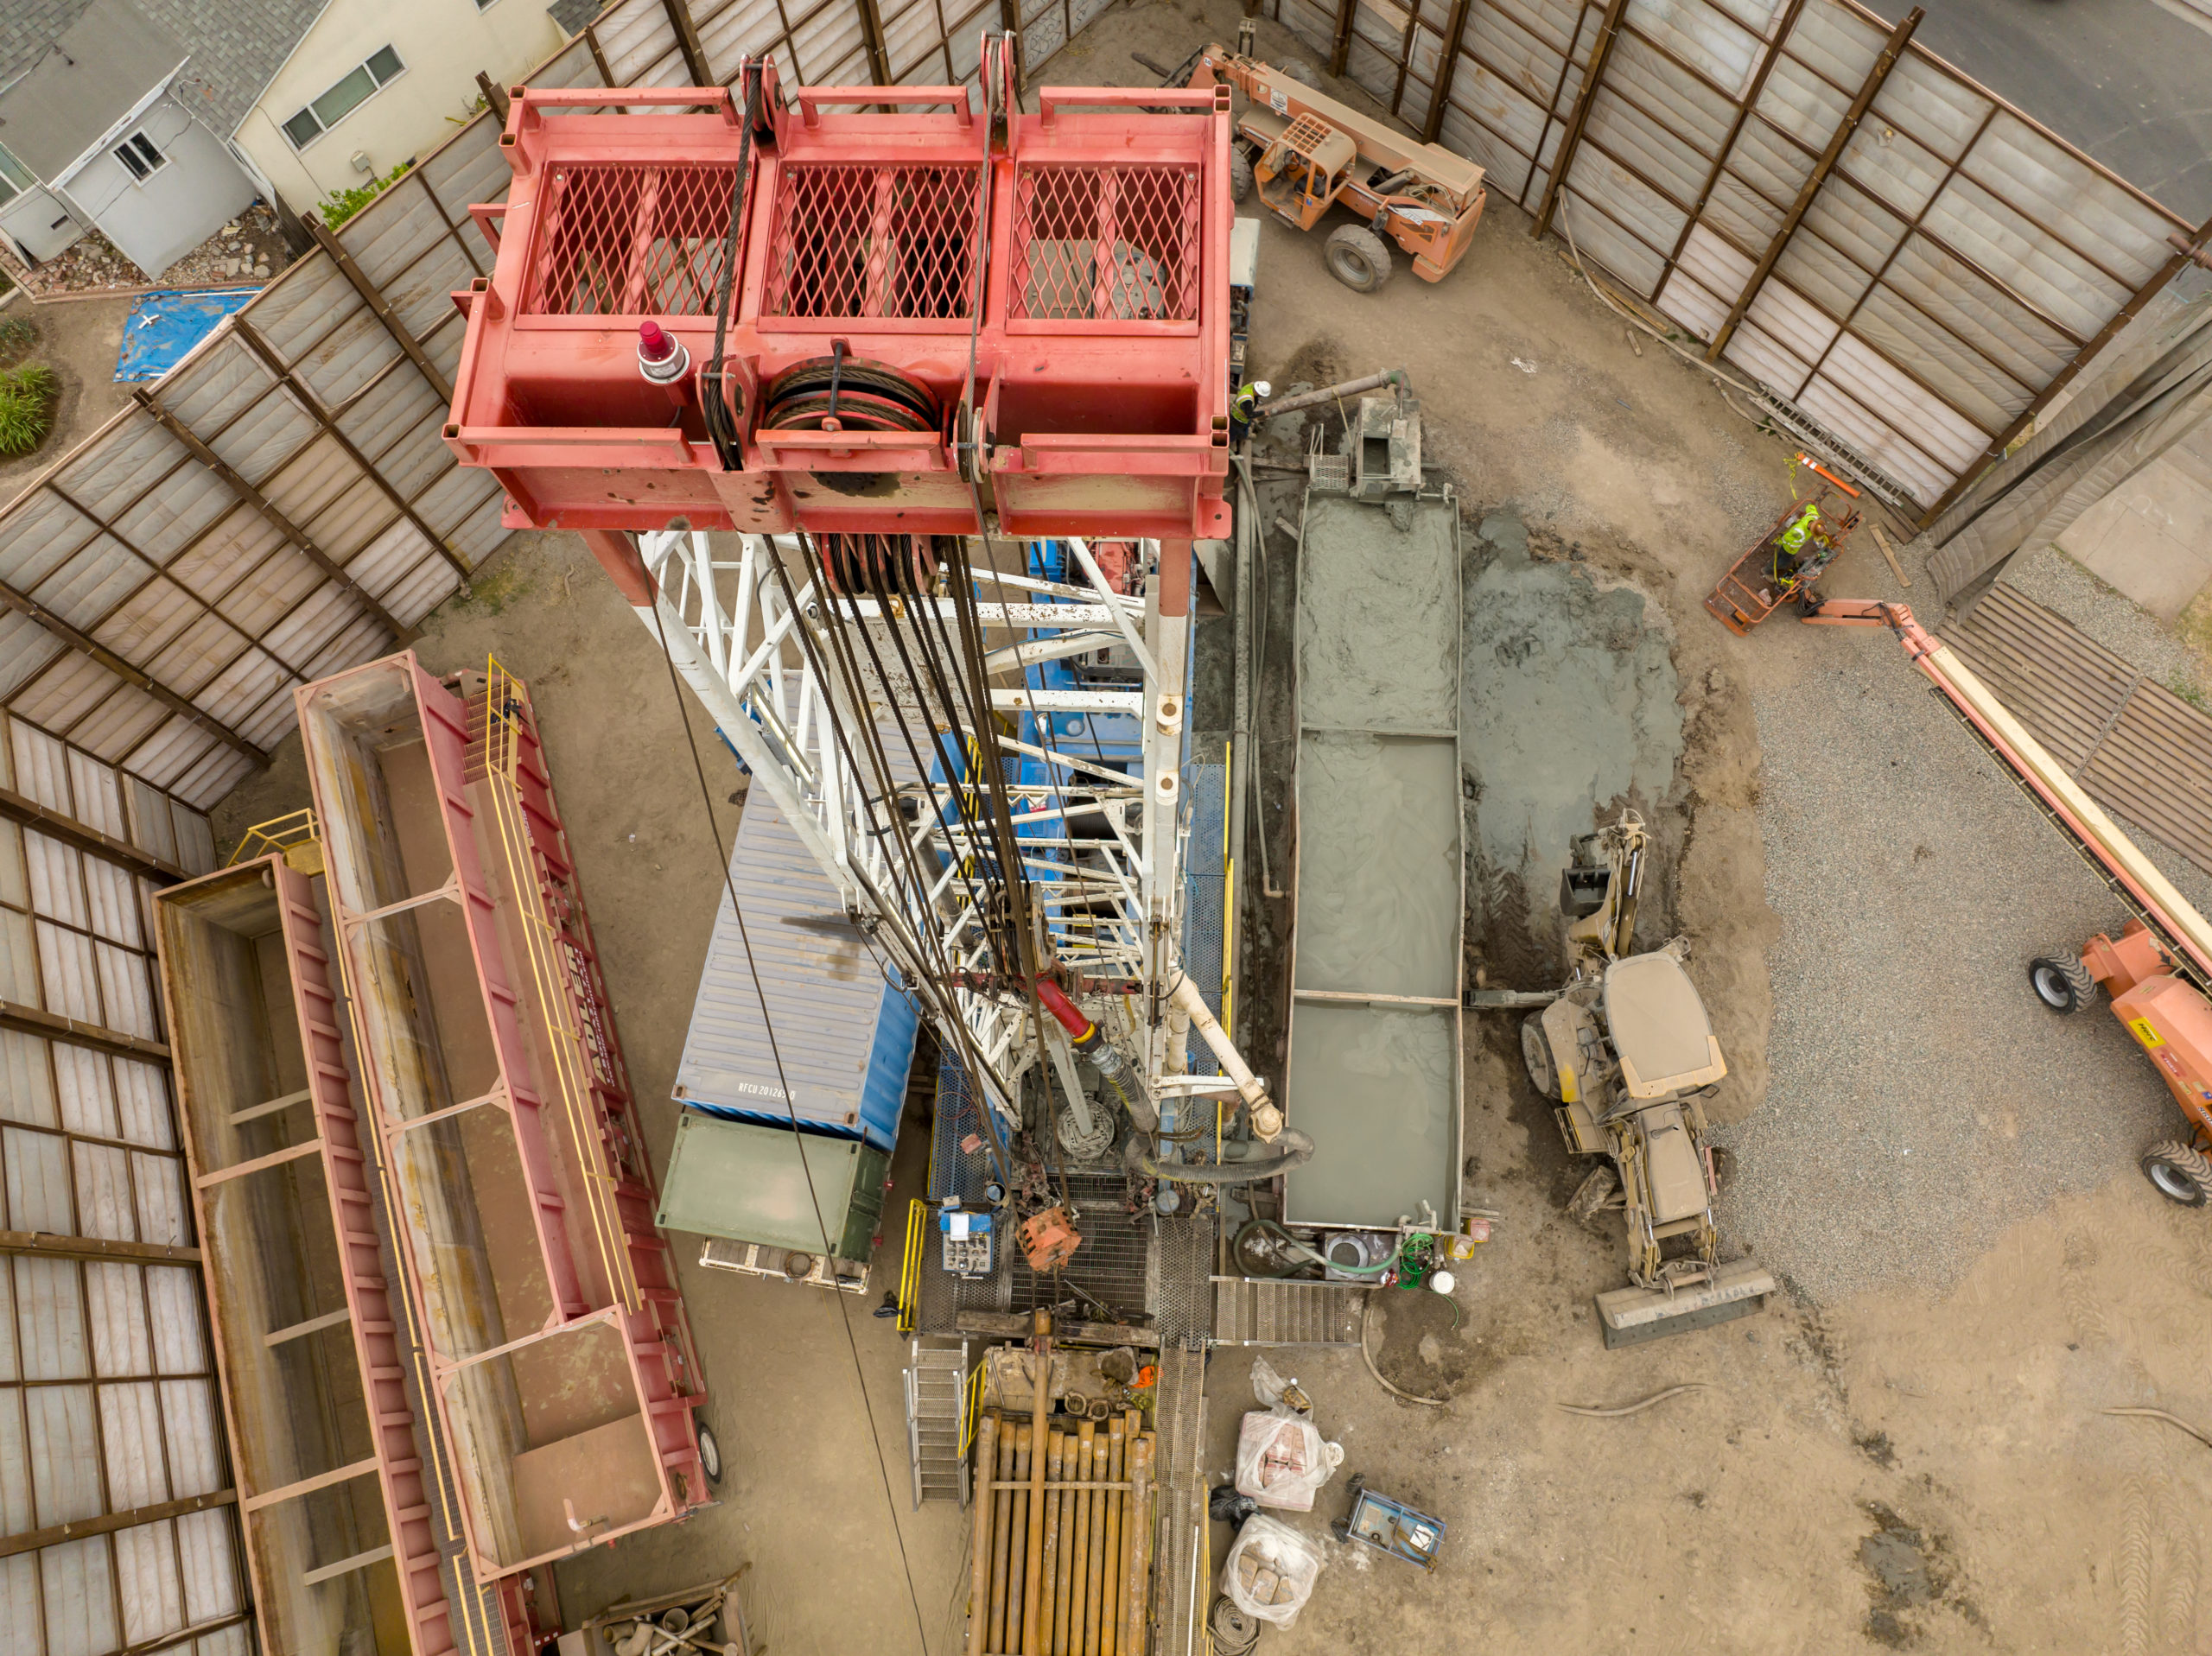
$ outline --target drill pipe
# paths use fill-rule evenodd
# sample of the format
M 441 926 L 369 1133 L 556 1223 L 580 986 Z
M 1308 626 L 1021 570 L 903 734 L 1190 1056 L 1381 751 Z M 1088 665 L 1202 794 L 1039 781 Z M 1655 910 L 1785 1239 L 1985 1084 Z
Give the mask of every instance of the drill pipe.
M 1014 1456 L 1014 1432 L 1001 1435 L 997 1444 L 995 1479 L 997 1487 L 992 1498 L 995 1513 L 992 1550 L 992 1569 L 988 1626 L 988 1650 L 995 1654 L 1007 1650 L 1003 1636 L 1007 1609 L 1010 1528 L 1008 1520 L 1012 1494 L 1007 1486 L 1011 1478 Z
M 1013 1475 L 1016 1487 L 1013 1491 L 1008 1527 L 1010 1540 L 1007 1579 L 1009 1585 L 1025 1581 L 1027 1529 L 1026 1520 L 1031 1492 L 1024 1486 L 1030 1475 L 1033 1450 L 1030 1441 L 1017 1435 Z M 1007 1610 L 1006 1642 L 998 1647 L 1001 1651 L 1018 1650 L 1023 1602 L 1010 1593 Z
M 1100 1614 L 1108 1492 L 1100 1488 L 1090 1491 L 1090 1523 L 1087 1540 L 1084 1656 L 1098 1656 L 1102 1629 Z M 1096 1483 L 1106 1480 L 1110 1437 L 1108 1431 L 1096 1431 L 1090 1477 Z
M 966 1656 L 993 1656 L 988 1651 L 992 1503 L 980 1494 L 974 1501 L 969 1634 Z M 995 1443 L 1000 1418 L 995 1413 L 986 1413 L 979 1424 L 976 1450 L 976 1464 L 980 1481 L 988 1482 L 995 1466 Z
M 1118 1624 L 1116 1615 L 1121 1596 L 1116 1585 L 1121 1573 L 1123 1492 L 1111 1489 L 1105 1494 L 1106 1517 L 1100 1602 L 1099 1656 L 1116 1656 Z M 1108 1479 L 1118 1482 L 1124 1477 L 1125 1424 L 1122 1415 L 1113 1415 L 1109 1423 Z
M 1133 1524 L 1124 1588 L 1124 1651 L 1134 1653 L 1144 1650 L 1149 1608 L 1149 1577 L 1152 1535 L 1152 1462 L 1154 1436 L 1147 1431 L 1139 1437 L 1132 1451 L 1130 1505 Z
M 1084 1656 L 1090 1572 L 1094 1492 L 1087 1488 L 1075 1491 L 1076 1540 L 1069 1577 L 1070 1598 L 1067 1633 L 1067 1656 Z M 1095 1477 L 1096 1424 L 1086 1418 L 1078 1428 L 1077 1462 L 1080 1482 L 1087 1483 Z
M 1027 1531 L 1021 1623 L 1023 1636 L 1020 1649 L 1023 1656 L 1041 1656 L 1041 1646 L 1037 1634 L 1040 1599 L 1043 1512 L 1042 1484 L 1046 1467 L 1047 1416 L 1051 1407 L 1050 1391 L 1052 1317 L 1048 1311 L 1039 1310 L 1033 1313 L 1035 1377 L 1030 1441 L 1031 1497 L 1027 1510 Z
M 1039 1643 L 1050 1656 L 1052 1631 L 1050 1627 L 1052 1595 L 1049 1589 L 1055 1577 L 1061 1543 L 1061 1496 L 1053 1487 L 1064 1480 L 1067 1439 L 1065 1433 L 1056 1430 L 1049 1432 L 1047 1482 L 1046 1488 L 1046 1522 L 1042 1543 L 1041 1578 L 1048 1586 L 1039 1611 L 1040 1620 L 1046 1624 L 1039 1628 Z

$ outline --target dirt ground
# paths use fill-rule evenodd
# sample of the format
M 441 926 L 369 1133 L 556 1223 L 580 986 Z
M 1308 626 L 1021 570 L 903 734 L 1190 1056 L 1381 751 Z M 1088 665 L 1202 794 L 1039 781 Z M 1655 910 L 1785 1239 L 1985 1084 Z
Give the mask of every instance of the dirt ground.
M 113 379 L 125 320 L 135 301 L 129 299 L 88 299 L 38 305 L 19 295 L 0 314 L 29 319 L 39 331 L 39 339 L 22 353 L 22 360 L 41 362 L 54 369 L 61 385 L 50 433 L 39 447 L 28 455 L 0 458 L 0 503 L 4 503 L 88 436 L 129 401 L 130 387 Z
M 1371 1335 L 1381 1370 L 1407 1391 L 1451 1393 L 1438 1409 L 1393 1399 L 1349 1349 L 1274 1355 L 1305 1383 L 1352 1472 L 1450 1526 L 1433 1577 L 1327 1539 L 1342 1482 L 1295 1522 L 1327 1555 L 1318 1595 L 1295 1627 L 1265 1636 L 1281 1655 L 1325 1650 L 2133 1652 L 2196 1649 L 2209 1627 L 2197 1598 L 2212 1459 L 2169 1424 L 2101 1412 L 2147 1405 L 2212 1426 L 2212 1234 L 2151 1195 L 2124 1133 L 2060 1183 L 2007 1183 L 1986 1232 L 1921 1279 L 1823 1299 L 1801 1289 L 1748 1320 L 1616 1354 L 1601 1348 L 1589 1297 L 1619 1283 L 1618 1237 L 1579 1228 L 1560 1210 L 1576 1175 L 1518 1064 L 1509 1020 L 1470 1020 L 1465 1196 L 1501 1216 L 1452 1296 L 1383 1293 Z M 1671 775 L 1629 788 L 1667 852 L 1660 910 L 1694 942 L 1693 968 L 1732 1067 L 1719 1114 L 1746 1124 L 1779 1109 L 1808 1136 L 1825 1130 L 1818 1080 L 1771 1088 L 1768 1031 L 1802 980 L 1769 978 L 1779 932 L 1762 827 L 1761 695 L 1841 674 L 1834 651 L 1895 646 L 1785 630 L 1738 641 L 1699 607 L 1715 574 L 1789 497 L 1789 452 L 1726 408 L 1701 375 L 1625 332 L 1514 209 L 1493 204 L 1461 269 L 1433 288 L 1401 269 L 1381 297 L 1353 298 L 1325 275 L 1317 239 L 1263 227 L 1253 367 L 1279 385 L 1405 365 L 1423 402 L 1428 454 L 1467 504 L 1471 574 L 1506 555 L 1519 521 L 1535 561 L 1589 582 L 1593 608 L 1643 600 L 1628 655 L 1663 637 L 1681 751 Z M 708 1272 L 683 1266 L 729 1472 L 717 1508 L 560 1567 L 570 1615 L 749 1564 L 771 1651 L 957 1649 L 965 1520 L 947 1506 L 908 1510 L 896 1336 L 858 1304 Z M 473 594 L 434 616 L 417 649 L 441 669 L 499 655 L 533 688 L 656 1156 L 673 1129 L 668 1094 L 718 889 L 714 843 L 652 644 L 571 538 L 522 536 Z M 1923 936 L 1943 1017 L 1897 1055 L 1914 1079 L 1903 1095 L 1929 1114 L 2006 1102 L 2032 1116 L 2039 1043 L 2080 1038 L 2078 1021 L 2013 1041 L 2001 1100 L 1975 1091 L 1986 1009 L 2020 986 L 1943 972 L 1942 938 Z M 1232 38 L 1237 9 L 1216 3 L 1115 10 L 1051 67 L 1050 80 L 1141 82 L 1129 48 L 1172 63 L 1206 37 Z M 1950 871 L 1966 901 L 2067 927 L 2081 901 L 1980 863 Z M 305 801 L 294 742 L 219 815 L 222 836 Z M 1209 1366 L 1211 1474 L 1227 1476 L 1250 1354 L 1224 1348 Z M 1870 975 L 1843 1038 L 1878 1050 L 1892 1043 L 1896 987 Z M 1856 1247 L 1882 1253 L 1885 1203 L 1929 1200 L 1876 1184 L 1809 1194 L 1864 1214 Z M 2107 1081 L 2120 1117 L 2152 1108 L 2159 1089 L 2118 1041 Z M 1830 589 L 1892 596 L 1896 586 L 1869 545 L 1846 555 Z M 1861 710 L 1843 698 L 1789 736 L 1800 767 Z M 1699 1388 L 1618 1418 L 1570 1415 L 1559 1404 L 1618 1407 L 1691 1381 Z M 1277 581 L 1275 663 L 1287 660 L 1287 580 Z M 1963 740 L 1954 771 L 1930 744 L 1934 782 L 1974 774 Z M 1518 971 L 1478 926 L 1474 964 Z M 1883 876 L 1872 868 L 1833 889 L 1847 906 Z M 1971 1157 L 1944 1200 L 1975 1201 Z M 883 1459 L 869 1452 L 858 1371 Z M 732 773 L 709 752 L 716 794 Z

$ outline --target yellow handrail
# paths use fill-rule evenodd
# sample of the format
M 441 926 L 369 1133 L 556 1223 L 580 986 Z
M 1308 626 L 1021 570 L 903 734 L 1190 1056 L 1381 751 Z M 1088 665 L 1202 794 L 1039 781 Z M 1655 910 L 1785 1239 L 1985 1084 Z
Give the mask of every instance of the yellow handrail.
M 925 1244 L 925 1216 L 928 1204 L 918 1197 L 910 1201 L 899 1287 L 897 1329 L 903 1334 L 912 1334 L 916 1325 L 918 1284 Z
M 324 872 L 319 827 L 311 808 L 304 808 L 250 827 L 225 865 L 227 868 L 274 853 L 283 853 L 287 862 L 297 872 L 311 876 Z
M 516 714 L 528 706 L 526 688 L 493 657 L 488 657 L 485 690 L 485 784 L 506 884 L 512 895 L 533 986 L 549 1029 L 553 1078 L 576 1151 L 596 1247 L 609 1283 L 626 1310 L 635 1310 L 640 1303 L 617 1206 L 616 1180 L 609 1171 L 583 1067 L 584 1038 L 575 1022 L 570 975 L 558 959 L 559 938 L 550 920 L 524 821 L 518 772 L 521 733 Z

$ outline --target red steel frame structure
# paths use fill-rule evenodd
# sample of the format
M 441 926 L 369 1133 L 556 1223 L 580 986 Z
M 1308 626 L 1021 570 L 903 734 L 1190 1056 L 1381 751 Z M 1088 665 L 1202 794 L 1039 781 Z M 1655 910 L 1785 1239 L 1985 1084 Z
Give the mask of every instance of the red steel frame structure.
M 801 88 L 786 108 L 772 63 L 761 64 L 727 347 L 740 468 L 725 471 L 699 409 L 743 129 L 741 95 L 725 88 L 626 89 L 623 113 L 603 113 L 604 91 L 514 89 L 502 146 L 516 174 L 506 204 L 471 209 L 497 254 L 493 273 L 454 297 L 469 317 L 445 440 L 464 464 L 491 468 L 505 490 L 507 526 L 741 530 L 1211 537 L 1228 530 L 1228 90 L 1042 89 L 1034 116 L 1014 105 L 1009 53 L 987 38 L 980 114 L 961 86 Z M 852 362 L 884 364 L 927 387 L 940 416 L 934 432 L 764 428 L 763 393 L 785 370 L 842 349 Z M 636 349 L 648 321 L 688 349 L 694 367 L 671 390 L 641 376 Z
M 165 891 L 156 897 L 167 1025 L 175 1034 L 177 1088 L 196 1223 L 207 1245 L 207 1285 L 226 1423 L 242 1469 L 286 1458 L 286 1447 L 270 1438 L 260 1403 L 315 1409 L 317 1399 L 293 1395 L 307 1380 L 299 1369 L 280 1369 L 269 1354 L 300 1332 L 253 1327 L 252 1294 L 216 1266 L 275 1266 L 288 1238 L 270 1234 L 265 1209 L 221 1204 L 218 1187 L 313 1155 L 319 1162 L 372 1454 L 369 1462 L 339 1469 L 347 1481 L 373 1473 L 378 1481 L 390 1556 L 413 1656 L 532 1647 L 518 1577 L 501 1582 L 495 1596 L 457 1607 L 448 1595 L 442 1539 L 459 1536 L 444 1469 L 448 1452 L 433 1421 L 418 1418 L 406 1383 L 410 1367 L 426 1395 L 416 1314 L 387 1281 L 381 1249 L 392 1241 L 372 1145 L 362 1135 L 340 992 L 311 879 L 278 853 L 262 857 Z M 296 1573 L 259 1520 L 270 1508 L 332 1487 L 326 1474 L 269 1490 L 240 1486 L 245 1541 L 264 1648 L 293 1648 L 302 1615 L 359 1611 L 358 1602 L 314 1602 L 314 1589 L 344 1577 L 343 1569 Z M 251 1051 L 230 972 L 257 938 L 276 937 L 278 949 L 260 961 L 270 1053 Z M 277 1100 L 259 1099 L 251 1080 L 289 1066 L 280 1055 L 293 1037 L 304 1087 Z M 251 1149 L 243 1126 L 264 1120 L 260 1139 L 297 1141 L 241 1160 L 226 1152 Z M 475 1584 L 457 1557 L 454 1583 L 467 1596 Z M 365 1571 L 378 1563 L 373 1548 L 345 1563 Z M 273 1380 L 275 1396 L 246 1399 Z M 273 1027 L 289 1009 L 292 1031 Z M 281 961 L 282 985 L 266 980 Z
M 708 1496 L 693 1420 L 704 1393 L 668 1247 L 653 1225 L 658 1202 L 594 945 L 524 687 L 495 667 L 465 698 L 426 673 L 409 651 L 303 688 L 296 694 L 365 1082 L 394 1192 L 438 1406 L 453 1445 L 465 1528 L 477 1574 L 487 1581 L 681 1515 Z

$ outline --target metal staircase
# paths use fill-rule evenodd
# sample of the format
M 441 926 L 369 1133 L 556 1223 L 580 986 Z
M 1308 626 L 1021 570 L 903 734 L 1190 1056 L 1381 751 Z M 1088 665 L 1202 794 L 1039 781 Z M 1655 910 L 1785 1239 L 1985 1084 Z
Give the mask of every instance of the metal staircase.
M 964 1508 L 971 1494 L 965 1441 L 969 1347 L 964 1341 L 957 1345 L 925 1345 L 918 1337 L 911 1346 L 910 1361 L 904 1372 L 906 1413 L 914 1506 L 918 1508 L 925 1501 L 957 1501 Z
M 1301 1280 L 1281 1281 L 1216 1276 L 1212 1279 L 1214 1310 L 1212 1342 L 1222 1345 L 1357 1344 L 1365 1296 L 1375 1291 L 1351 1284 Z

